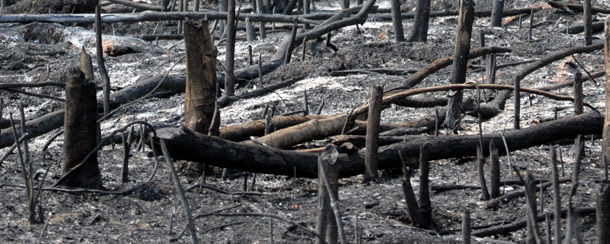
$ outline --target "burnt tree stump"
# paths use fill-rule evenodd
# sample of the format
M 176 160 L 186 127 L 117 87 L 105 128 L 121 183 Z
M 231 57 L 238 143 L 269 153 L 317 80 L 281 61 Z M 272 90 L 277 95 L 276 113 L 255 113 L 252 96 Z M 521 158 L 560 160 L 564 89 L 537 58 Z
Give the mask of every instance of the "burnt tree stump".
M 96 147 L 97 142 L 96 131 L 96 123 L 98 110 L 96 96 L 96 87 L 94 83 L 86 79 L 79 67 L 73 67 L 69 69 L 67 74 L 68 80 L 66 87 L 65 117 L 64 122 L 64 143 L 62 169 L 64 177 L 60 184 L 66 186 L 99 189 L 103 189 L 97 158 L 97 153 L 95 152 L 85 160 L 85 159 Z
M 208 22 L 200 20 L 185 21 L 184 31 L 186 54 L 186 77 L 185 100 L 185 126 L 189 129 L 201 133 L 207 134 L 212 121 L 215 108 L 216 88 L 216 59 L 217 51 L 213 44 L 209 30 Z M 221 116 L 216 116 L 218 120 Z

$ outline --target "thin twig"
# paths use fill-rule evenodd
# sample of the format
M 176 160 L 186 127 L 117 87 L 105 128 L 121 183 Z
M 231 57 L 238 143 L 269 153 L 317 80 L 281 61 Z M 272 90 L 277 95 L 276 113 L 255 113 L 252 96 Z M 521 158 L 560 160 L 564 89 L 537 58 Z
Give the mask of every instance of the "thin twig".
M 178 194 L 181 200 L 187 218 L 188 224 L 188 228 L 190 229 L 192 241 L 194 244 L 198 244 L 197 234 L 193 219 L 188 202 L 185 195 L 174 167 L 173 162 L 170 156 L 164 139 L 160 139 L 160 144 L 165 160 L 168 165 Z

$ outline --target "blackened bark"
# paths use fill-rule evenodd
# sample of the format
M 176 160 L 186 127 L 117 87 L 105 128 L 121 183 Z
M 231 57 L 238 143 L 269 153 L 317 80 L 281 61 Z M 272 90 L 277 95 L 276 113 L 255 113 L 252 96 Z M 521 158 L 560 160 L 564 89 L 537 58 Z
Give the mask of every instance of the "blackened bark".
M 427 42 L 427 33 L 429 24 L 430 12 L 430 0 L 417 0 L 415 13 L 414 20 L 414 27 L 411 35 L 408 40 L 412 42 L 414 41 L 423 42 Z
M 597 193 L 597 208 L 596 223 L 597 239 L 598 237 L 597 244 L 603 244 L 610 243 L 610 184 L 604 182 Z
M 81 163 L 96 146 L 97 142 L 96 131 L 97 110 L 96 91 L 95 84 L 86 80 L 79 67 L 73 67 L 68 70 L 68 82 L 66 86 L 66 95 L 64 129 L 65 127 L 62 170 L 64 174 L 71 173 L 65 177 L 61 184 L 65 186 L 99 189 L 103 188 L 97 160 L 97 152 L 93 152 L 92 156 L 88 157 L 84 164 L 74 170 L 72 169 Z
M 470 45 L 472 28 L 474 17 L 474 0 L 461 0 L 460 13 L 458 20 L 458 24 L 455 48 L 454 56 L 454 60 L 451 79 L 451 83 L 456 84 L 461 84 L 465 82 Z M 463 95 L 461 91 L 456 91 L 449 101 L 448 106 L 445 124 L 449 129 L 453 129 L 455 123 L 461 116 L 461 104 Z
M 394 26 L 395 38 L 396 42 L 402 42 L 406 41 L 404 35 L 401 16 L 400 7 L 400 1 L 398 0 L 391 0 L 391 11 L 393 26 Z
M 502 25 L 502 14 L 504 2 L 504 0 L 494 0 L 493 5 L 492 13 L 491 18 L 491 23 L 490 23 L 492 27 L 501 27 Z
M 226 36 L 227 36 L 226 40 L 225 67 L 226 71 L 225 80 L 225 96 L 234 96 L 234 67 L 235 45 L 236 30 L 235 25 L 235 0 L 228 0 L 228 7 Z
M 490 141 L 489 145 L 490 163 L 490 198 L 496 198 L 500 196 L 501 175 L 500 171 L 499 152 L 493 141 Z
M 591 0 L 584 0 L 584 12 L 583 10 L 584 18 L 584 33 L 585 45 L 591 45 L 592 43 L 592 23 L 591 4 Z

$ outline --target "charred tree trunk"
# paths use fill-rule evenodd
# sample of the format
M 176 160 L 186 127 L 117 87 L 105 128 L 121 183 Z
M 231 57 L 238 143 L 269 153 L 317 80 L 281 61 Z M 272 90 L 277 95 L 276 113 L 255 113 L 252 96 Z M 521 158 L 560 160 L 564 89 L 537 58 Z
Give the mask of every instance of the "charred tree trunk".
M 487 184 L 485 178 L 485 174 L 484 167 L 485 163 L 484 154 L 482 149 L 479 144 L 477 147 L 477 168 L 479 176 L 480 185 L 483 199 L 485 200 L 489 200 L 490 198 L 489 192 L 487 188 Z
M 608 181 L 608 160 L 610 160 L 610 142 L 610 91 L 610 73 L 610 17 L 606 19 L 605 25 L 604 40 L 604 59 L 606 71 L 606 117 L 604 121 L 604 130 L 602 144 L 602 160 L 604 163 L 604 178 Z
M 261 21 L 259 21 L 259 31 L 260 39 L 262 40 L 266 39 L 266 35 L 265 22 Z M 264 8 L 262 0 L 253 0 L 256 1 L 257 9 L 257 13 L 260 14 L 264 14 Z
M 219 0 L 219 3 L 221 4 L 218 5 L 220 13 L 221 12 L 227 12 L 228 10 L 228 0 Z M 221 35 L 225 30 L 227 21 L 225 20 L 220 20 L 219 25 L 220 30 L 219 28 Z M 259 14 L 262 14 L 262 12 L 259 12 Z M 262 7 L 262 3 L 261 6 L 259 7 Z
M 168 9 L 169 4 L 170 0 L 162 0 L 161 5 L 161 10 L 162 12 L 166 12 Z
M 560 184 L 559 183 L 559 173 L 557 165 L 557 160 L 555 147 L 551 147 L 551 165 L 552 175 L 553 197 L 553 209 L 555 216 L 560 216 L 561 210 Z M 556 217 L 554 220 L 554 234 L 556 243 L 561 243 L 561 219 Z
M 404 35 L 403 29 L 402 22 L 400 7 L 400 0 L 391 0 L 391 11 L 393 26 L 394 26 L 395 38 L 396 42 L 402 42 L 406 41 Z
M 62 170 L 65 176 L 61 184 L 65 186 L 99 189 L 103 189 L 100 171 L 98 166 L 97 157 L 97 152 L 93 152 L 97 144 L 96 129 L 97 111 L 96 91 L 95 84 L 85 78 L 79 67 L 71 67 L 68 72 L 68 82 L 66 88 L 65 116 L 64 125 L 65 130 L 64 135 L 64 144 Z
M 197 20 L 185 21 L 184 31 L 186 54 L 186 74 L 185 103 L 185 124 L 188 129 L 202 133 L 207 133 L 212 122 L 213 114 L 215 109 L 216 87 L 216 50 L 212 42 L 207 21 Z M 218 120 L 220 116 L 216 116 Z
M 226 72 L 225 77 L 225 96 L 234 96 L 234 67 L 235 45 L 236 30 L 235 25 L 235 0 L 228 0 L 228 7 L 226 35 L 226 42 L 225 65 Z
M 342 8 L 343 10 L 351 8 L 350 7 L 350 0 L 341 0 L 342 4 Z
M 489 144 L 490 164 L 490 196 L 492 199 L 500 196 L 501 175 L 500 170 L 499 153 L 498 149 L 491 140 Z
M 158 137 L 166 139 L 171 155 L 176 159 L 205 162 L 215 166 L 232 168 L 251 172 L 294 176 L 295 168 L 299 177 L 317 178 L 317 155 L 310 153 L 303 153 L 232 142 L 215 137 L 190 133 L 180 134 L 178 129 L 166 128 L 158 130 Z M 476 156 L 476 145 L 480 144 L 478 135 L 471 136 L 429 137 L 394 144 L 379 148 L 379 169 L 397 168 L 401 166 L 399 150 L 405 160 L 416 160 L 419 155 L 419 148 L 425 144 L 429 144 L 428 151 L 431 160 L 455 157 Z M 595 114 L 585 114 L 577 116 L 560 119 L 516 131 L 509 131 L 504 134 L 510 150 L 517 150 L 558 140 L 572 138 L 579 134 L 587 135 L 601 132 L 603 125 L 603 117 Z M 340 166 L 340 177 L 347 177 L 361 174 L 365 171 L 364 162 L 364 151 L 356 153 L 341 154 L 337 162 Z M 491 140 L 497 145 L 504 145 L 501 136 L 497 134 L 483 136 L 483 146 L 488 147 Z M 339 123 L 339 132 L 343 123 Z
M 584 0 L 584 9 L 583 13 L 584 25 L 584 33 L 585 45 L 591 45 L 592 43 L 592 23 L 591 4 L 591 0 Z
M 491 23 L 490 23 L 492 27 L 501 27 L 502 25 L 502 14 L 503 10 L 504 0 L 493 0 L 493 6 L 491 18 Z
M 430 199 L 429 188 L 429 184 L 430 158 L 428 154 L 427 149 L 428 145 L 426 143 L 420 147 L 419 163 L 420 171 L 420 178 L 419 201 L 419 206 L 421 221 L 418 225 L 423 228 L 431 228 L 434 224 L 432 216 L 432 208 Z
M 409 41 L 413 42 L 414 41 L 423 42 L 427 42 L 427 33 L 429 24 L 430 12 L 430 0 L 417 0 L 414 21 L 415 19 L 414 26 L 411 36 L 409 37 Z
M 465 82 L 470 44 L 473 21 L 474 21 L 474 4 L 473 0 L 460 0 L 460 13 L 458 19 L 458 24 L 455 48 L 454 55 L 454 59 L 451 79 L 451 83 L 456 84 L 461 84 Z M 451 97 L 449 101 L 445 120 L 445 124 L 449 129 L 453 129 L 457 120 L 461 117 L 461 113 L 462 91 L 456 91 Z
M 610 243 L 610 184 L 604 182 L 597 193 L 597 208 L 596 222 L 597 239 L 598 237 L 597 244 L 603 244 Z

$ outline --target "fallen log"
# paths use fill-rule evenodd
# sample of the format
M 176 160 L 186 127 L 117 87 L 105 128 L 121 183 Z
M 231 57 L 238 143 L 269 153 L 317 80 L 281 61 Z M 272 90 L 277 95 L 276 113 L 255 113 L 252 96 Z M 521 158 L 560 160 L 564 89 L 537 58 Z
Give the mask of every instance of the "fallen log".
M 414 73 L 418 71 L 416 70 L 394 69 L 374 68 L 376 69 L 361 69 L 345 70 L 331 71 L 330 76 L 336 77 L 357 74 L 380 74 L 398 76 L 406 75 L 410 73 Z
M 348 116 L 346 115 L 338 115 L 320 119 L 314 119 L 298 125 L 278 130 L 272 133 L 259 138 L 257 140 L 267 145 L 276 148 L 287 148 L 302 142 L 323 138 L 334 135 L 340 134 L 344 126 L 346 120 Z M 248 142 L 248 144 L 254 144 L 253 140 Z
M 582 24 L 578 24 L 580 25 L 573 25 L 569 27 L 568 28 L 567 33 L 570 34 L 577 34 L 583 32 L 584 32 L 584 25 Z M 604 21 L 596 21 L 598 22 L 593 22 L 591 28 L 592 26 L 592 32 L 594 32 L 603 31 L 604 27 Z M 557 32 L 564 32 L 564 30 L 560 30 Z
M 240 141 L 249 140 L 251 136 L 260 136 L 264 135 L 265 125 L 265 119 L 262 119 L 239 125 L 234 126 L 224 127 L 220 129 L 220 138 L 232 141 Z M 305 116 L 299 115 L 291 115 L 287 116 L 281 116 L 273 117 L 272 120 L 273 125 L 278 128 L 284 128 L 303 123 L 313 119 L 318 119 L 325 118 L 328 116 L 314 115 L 309 115 Z
M 15 88 L 34 87 L 50 87 L 48 86 L 59 87 L 63 88 L 67 85 L 63 82 L 39 82 L 37 83 L 1 83 L 0 85 L 0 89 L 11 88 Z
M 310 178 L 316 178 L 318 174 L 316 154 L 277 149 L 270 147 L 238 143 L 215 137 L 189 132 L 181 133 L 180 128 L 168 128 L 158 129 L 157 138 L 165 139 L 171 156 L 175 159 L 199 162 L 220 167 L 231 168 L 250 172 L 292 176 Z M 604 118 L 600 115 L 592 114 L 583 114 L 546 123 L 518 130 L 508 131 L 504 134 L 510 151 L 523 149 L 562 139 L 573 138 L 580 134 L 584 135 L 601 133 Z M 400 168 L 402 164 L 398 151 L 402 154 L 405 160 L 417 160 L 419 156 L 419 148 L 426 143 L 432 160 L 476 155 L 476 147 L 479 143 L 479 135 L 469 135 L 467 136 L 439 137 L 419 139 L 394 144 L 379 148 L 379 169 Z M 345 153 L 340 155 L 337 162 L 340 166 L 339 177 L 348 177 L 364 173 L 364 153 L 361 149 L 358 153 Z M 502 138 L 499 134 L 483 135 L 483 147 L 488 147 L 489 142 L 493 140 L 496 145 L 503 145 Z
M 555 8 L 562 10 L 575 12 L 574 11 L 582 12 L 584 9 L 582 5 L 572 4 L 570 4 L 566 2 L 552 1 L 548 1 L 547 3 L 554 8 Z M 600 13 L 610 14 L 610 10 L 597 7 L 592 7 L 591 10 L 591 14 Z
M 536 11 L 540 10 L 540 7 L 533 7 L 531 8 L 524 8 L 508 10 L 503 11 L 502 14 L 503 17 L 523 15 L 529 15 L 532 11 L 532 10 Z M 447 11 L 430 11 L 430 17 L 440 17 L 457 16 L 460 12 L 453 10 Z M 373 20 L 378 21 L 391 21 L 391 14 L 385 14 L 379 15 L 373 15 Z M 482 11 L 475 11 L 474 14 L 477 17 L 487 17 L 491 16 L 491 10 L 484 10 Z M 414 13 L 401 13 L 401 19 L 410 19 L 414 18 Z M 389 9 L 381 9 L 377 12 L 381 12 L 388 11 L 389 13 Z
M 272 147 L 281 148 L 287 148 L 294 145 L 308 141 L 334 135 L 340 134 L 345 124 L 348 116 L 344 114 L 339 114 L 328 118 L 312 121 L 292 127 L 285 128 L 256 139 L 260 142 Z M 382 103 L 384 105 L 390 104 L 409 96 L 425 93 L 451 90 L 455 91 L 465 89 L 478 89 L 476 88 L 487 89 L 512 90 L 514 88 L 508 85 L 488 84 L 482 84 L 464 83 L 421 88 L 407 90 L 384 96 Z M 535 89 L 523 88 L 523 92 L 536 94 L 552 98 L 558 100 L 573 101 L 572 97 L 555 94 Z M 368 112 L 368 103 L 356 108 L 351 112 L 350 121 L 354 121 L 356 117 Z M 592 107 L 588 103 L 587 106 Z
M 174 20 L 197 19 L 220 20 L 226 20 L 227 16 L 227 12 L 143 12 L 134 14 L 128 13 L 102 14 L 102 22 L 107 23 L 128 23 L 148 21 L 161 21 Z M 36 22 L 59 23 L 78 23 L 83 24 L 90 23 L 94 23 L 95 14 L 8 14 L 6 15 L 0 15 L 0 23 L 27 23 Z M 282 23 L 292 23 L 296 21 L 299 23 L 305 23 L 317 25 L 319 21 L 307 19 L 302 17 L 285 15 L 272 14 L 241 14 L 235 17 L 243 22 L 247 17 L 252 21 L 260 21 Z
M 132 7 L 139 10 L 144 10 L 161 11 L 163 10 L 161 6 L 159 6 L 148 4 L 137 2 L 126 0 L 107 0 L 110 2 L 127 6 Z
M 121 90 L 111 94 L 110 102 L 113 109 L 121 105 L 139 98 L 149 93 L 157 86 L 156 93 L 184 91 L 185 81 L 183 78 L 175 78 L 159 76 L 156 76 L 151 78 L 139 81 Z M 26 132 L 29 134 L 28 139 L 33 138 L 46 133 L 54 129 L 59 128 L 64 124 L 64 110 L 59 110 L 44 115 L 38 118 L 26 121 Z M 0 131 L 0 148 L 11 146 L 14 142 L 14 140 L 9 129 L 4 129 Z M 102 107 L 101 101 L 98 101 L 98 108 Z M 18 131 L 18 135 L 21 136 L 21 132 Z

